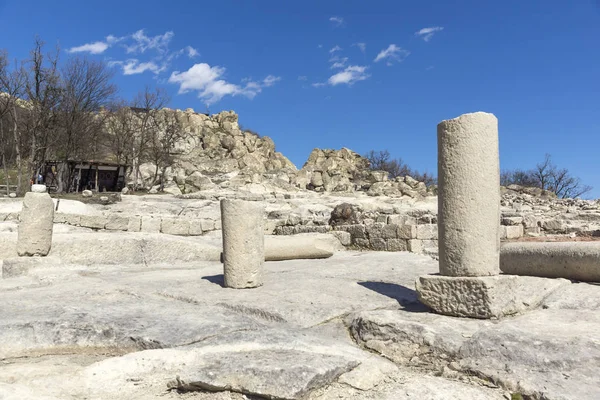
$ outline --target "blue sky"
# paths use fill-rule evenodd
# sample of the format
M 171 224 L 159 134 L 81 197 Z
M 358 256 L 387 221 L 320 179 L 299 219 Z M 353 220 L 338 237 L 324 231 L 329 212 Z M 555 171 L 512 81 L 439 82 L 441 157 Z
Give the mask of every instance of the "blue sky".
M 386 149 L 417 169 L 436 172 L 436 123 L 467 112 L 486 111 L 496 114 L 500 122 L 501 168 L 530 168 L 550 152 L 555 162 L 594 187 L 592 197 L 600 199 L 600 0 L 416 1 L 290 1 L 128 1 L 0 1 L 0 45 L 14 58 L 25 58 L 37 33 L 51 46 L 60 44 L 64 58 L 74 53 L 110 62 L 122 97 L 130 99 L 146 85 L 165 87 L 172 97 L 171 107 L 204 111 L 236 110 L 243 126 L 273 138 L 278 149 L 300 168 L 313 148 L 350 148 L 362 154 L 371 149 Z

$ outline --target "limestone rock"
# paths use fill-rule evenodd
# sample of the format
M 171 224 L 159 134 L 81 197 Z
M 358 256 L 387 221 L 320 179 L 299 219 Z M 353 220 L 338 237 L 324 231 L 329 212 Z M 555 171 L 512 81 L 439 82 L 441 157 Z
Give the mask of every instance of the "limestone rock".
M 453 316 L 476 318 L 497 318 L 518 313 L 538 307 L 545 297 L 561 286 L 570 282 L 563 279 L 553 279 L 508 275 L 502 275 L 482 277 L 451 277 L 436 275 L 419 277 L 416 282 L 416 286 L 420 301 L 438 313 Z
M 20 215 L 20 221 L 18 231 L 17 251 L 19 256 L 46 256 L 50 251 L 52 244 L 52 233 L 54 217 L 54 204 L 48 193 L 40 193 L 28 192 L 25 196 L 22 209 Z
M 92 197 L 93 194 L 91 190 L 83 190 L 82 193 L 82 197 Z

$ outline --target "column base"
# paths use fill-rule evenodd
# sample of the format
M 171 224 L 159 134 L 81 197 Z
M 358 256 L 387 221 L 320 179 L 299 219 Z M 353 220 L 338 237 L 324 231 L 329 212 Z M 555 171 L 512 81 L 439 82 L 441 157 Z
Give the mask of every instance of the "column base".
M 452 277 L 437 275 L 426 275 L 416 279 L 416 288 L 420 301 L 437 313 L 452 316 L 485 319 L 500 318 L 504 316 L 515 314 L 538 307 L 544 298 L 559 287 L 571 282 L 564 279 L 552 279 L 526 276 L 506 275 L 501 275 L 481 277 Z

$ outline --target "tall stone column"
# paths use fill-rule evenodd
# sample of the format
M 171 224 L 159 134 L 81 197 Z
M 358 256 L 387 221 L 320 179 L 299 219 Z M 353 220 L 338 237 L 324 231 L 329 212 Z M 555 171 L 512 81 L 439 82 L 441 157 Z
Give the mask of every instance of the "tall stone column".
M 30 192 L 26 193 L 23 202 L 18 229 L 17 252 L 19 256 L 46 256 L 50 252 L 52 241 L 52 236 L 54 213 L 54 204 L 48 193 L 41 192 L 40 185 L 35 185 L 37 192 Z
M 498 120 L 493 114 L 477 112 L 439 123 L 437 127 L 438 147 L 438 222 L 440 274 L 447 276 L 486 276 L 499 274 L 499 263 L 500 187 L 499 147 L 498 134 Z
M 254 288 L 263 285 L 263 273 L 265 256 L 264 247 L 264 203 L 231 199 L 224 199 L 220 201 L 223 242 L 224 282 L 226 287 L 233 288 Z
M 454 316 L 477 318 L 496 318 L 521 312 L 535 306 L 562 283 L 542 278 L 500 275 L 499 264 L 500 194 L 498 143 L 498 121 L 493 114 L 478 112 L 441 122 L 437 127 L 438 141 L 438 193 L 439 275 L 420 276 L 415 283 L 420 301 L 437 313 Z

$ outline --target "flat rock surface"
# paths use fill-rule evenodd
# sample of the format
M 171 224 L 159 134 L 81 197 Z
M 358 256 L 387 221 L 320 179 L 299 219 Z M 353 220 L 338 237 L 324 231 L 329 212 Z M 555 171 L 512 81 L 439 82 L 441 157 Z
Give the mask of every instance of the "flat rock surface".
M 327 259 L 266 262 L 265 284 L 261 288 L 240 290 L 223 288 L 222 265 L 186 251 L 190 239 L 140 233 L 140 240 L 151 241 L 156 248 L 141 254 L 161 254 L 144 263 L 123 263 L 99 262 L 99 255 L 82 256 L 84 261 L 35 267 L 26 275 L 0 281 L 0 399 L 197 399 L 240 400 L 244 398 L 304 399 L 504 399 L 511 392 L 542 393 L 548 399 L 597 399 L 600 328 L 596 317 L 600 286 L 570 283 L 551 294 L 537 311 L 497 321 L 461 319 L 431 314 L 418 300 L 413 286 L 417 276 L 437 272 L 437 263 L 430 258 L 409 253 L 339 252 Z M 117 244 L 121 234 L 106 234 L 113 251 L 128 251 Z M 169 248 L 174 252 L 171 263 L 167 257 Z M 206 248 L 215 245 L 207 237 Z

